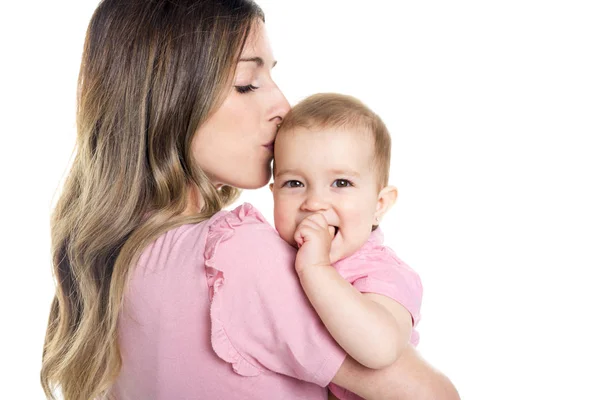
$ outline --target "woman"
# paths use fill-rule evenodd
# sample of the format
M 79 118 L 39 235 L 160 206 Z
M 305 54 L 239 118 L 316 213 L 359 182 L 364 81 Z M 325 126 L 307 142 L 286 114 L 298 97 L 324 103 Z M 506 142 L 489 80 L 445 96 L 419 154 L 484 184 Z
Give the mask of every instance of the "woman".
M 99 5 L 89 25 L 80 74 L 77 121 L 77 155 L 52 218 L 53 261 L 58 285 L 49 320 L 41 376 L 46 395 L 51 398 L 53 387 L 60 387 L 65 400 L 105 397 L 124 399 L 231 398 L 325 398 L 325 385 L 332 381 L 367 398 L 457 398 L 451 384 L 410 351 L 392 367 L 379 371 L 367 370 L 346 356 L 326 332 L 303 295 L 293 272 L 294 251 L 275 235 L 267 234 L 260 216 L 247 206 L 232 212 L 219 211 L 237 197 L 239 188 L 258 188 L 269 182 L 274 134 L 289 106 L 269 74 L 275 63 L 264 30 L 262 12 L 251 0 L 165 0 L 141 1 L 105 0 Z M 265 249 L 249 248 L 250 239 L 260 237 Z

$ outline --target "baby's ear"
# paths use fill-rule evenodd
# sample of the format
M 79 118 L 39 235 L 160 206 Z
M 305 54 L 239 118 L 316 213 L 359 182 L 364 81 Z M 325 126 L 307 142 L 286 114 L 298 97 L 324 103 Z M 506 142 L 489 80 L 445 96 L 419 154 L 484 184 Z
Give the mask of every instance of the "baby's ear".
M 273 189 L 273 185 L 275 184 L 271 183 L 270 182 L 269 187 L 272 193 Z
M 373 225 L 379 225 L 383 217 L 388 210 L 393 206 L 397 199 L 398 191 L 396 187 L 392 186 L 386 186 L 379 192 L 378 197 L 376 209 L 374 216 Z

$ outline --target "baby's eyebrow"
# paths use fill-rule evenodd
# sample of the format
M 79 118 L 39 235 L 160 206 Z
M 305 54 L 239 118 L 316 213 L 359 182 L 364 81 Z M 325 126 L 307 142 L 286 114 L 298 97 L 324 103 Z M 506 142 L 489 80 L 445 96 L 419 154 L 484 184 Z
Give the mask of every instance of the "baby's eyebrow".
M 333 169 L 329 171 L 329 172 L 334 175 L 344 175 L 356 177 L 360 177 L 360 174 L 357 172 L 352 170 L 344 169 Z
M 254 62 L 256 63 L 258 67 L 263 67 L 265 64 L 264 60 L 260 57 L 256 56 L 252 57 L 244 57 L 240 58 L 238 62 Z M 273 69 L 277 63 L 277 61 L 274 61 L 272 67 Z
M 275 174 L 276 177 L 287 174 L 294 174 L 295 172 L 295 171 L 291 169 L 287 169 L 281 170 L 278 169 Z

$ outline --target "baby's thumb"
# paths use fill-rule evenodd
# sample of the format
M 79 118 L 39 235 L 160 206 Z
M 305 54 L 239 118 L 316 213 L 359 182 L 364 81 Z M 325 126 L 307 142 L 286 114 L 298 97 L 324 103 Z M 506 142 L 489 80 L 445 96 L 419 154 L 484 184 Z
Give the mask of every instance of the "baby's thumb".
M 332 238 L 332 240 L 335 235 L 335 227 L 331 226 L 328 226 L 328 230 L 331 238 Z
M 294 239 L 296 243 L 298 248 L 300 248 L 302 245 L 304 241 L 303 238 L 303 236 L 300 231 L 296 231 L 294 235 Z

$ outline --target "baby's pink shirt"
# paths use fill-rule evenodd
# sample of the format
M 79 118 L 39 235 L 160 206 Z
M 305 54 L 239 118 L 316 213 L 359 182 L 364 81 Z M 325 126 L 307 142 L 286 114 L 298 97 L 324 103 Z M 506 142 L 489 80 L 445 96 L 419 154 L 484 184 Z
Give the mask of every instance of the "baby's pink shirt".
M 373 293 L 383 295 L 392 299 L 405 307 L 411 315 L 413 320 L 413 328 L 409 343 L 415 346 L 419 343 L 419 333 L 414 329 L 420 320 L 420 311 L 423 291 L 421 281 L 417 273 L 395 255 L 393 250 L 383 245 L 383 234 L 380 227 L 372 232 L 367 242 L 356 252 L 348 257 L 337 262 L 333 266 L 345 280 L 352 284 L 357 290 L 363 293 Z M 353 400 L 360 399 L 360 397 L 341 387 L 331 384 L 329 389 L 341 400 Z
M 119 321 L 119 340 L 123 366 L 109 396 L 116 399 L 170 399 L 326 399 L 326 387 L 344 361 L 345 353 L 332 339 L 305 297 L 294 270 L 296 250 L 283 241 L 257 210 L 247 203 L 230 212 L 223 210 L 207 221 L 182 226 L 165 233 L 145 249 L 131 275 Z
M 345 280 L 352 284 L 357 290 L 363 293 L 373 293 L 383 295 L 392 299 L 405 307 L 411 315 L 413 320 L 413 329 L 421 319 L 420 310 L 422 301 L 423 289 L 419 275 L 398 257 L 392 249 L 383 245 L 384 237 L 380 227 L 371 233 L 367 242 L 356 252 L 348 257 L 333 264 L 333 266 Z M 419 343 L 419 334 L 414 328 L 409 342 L 415 346 Z

